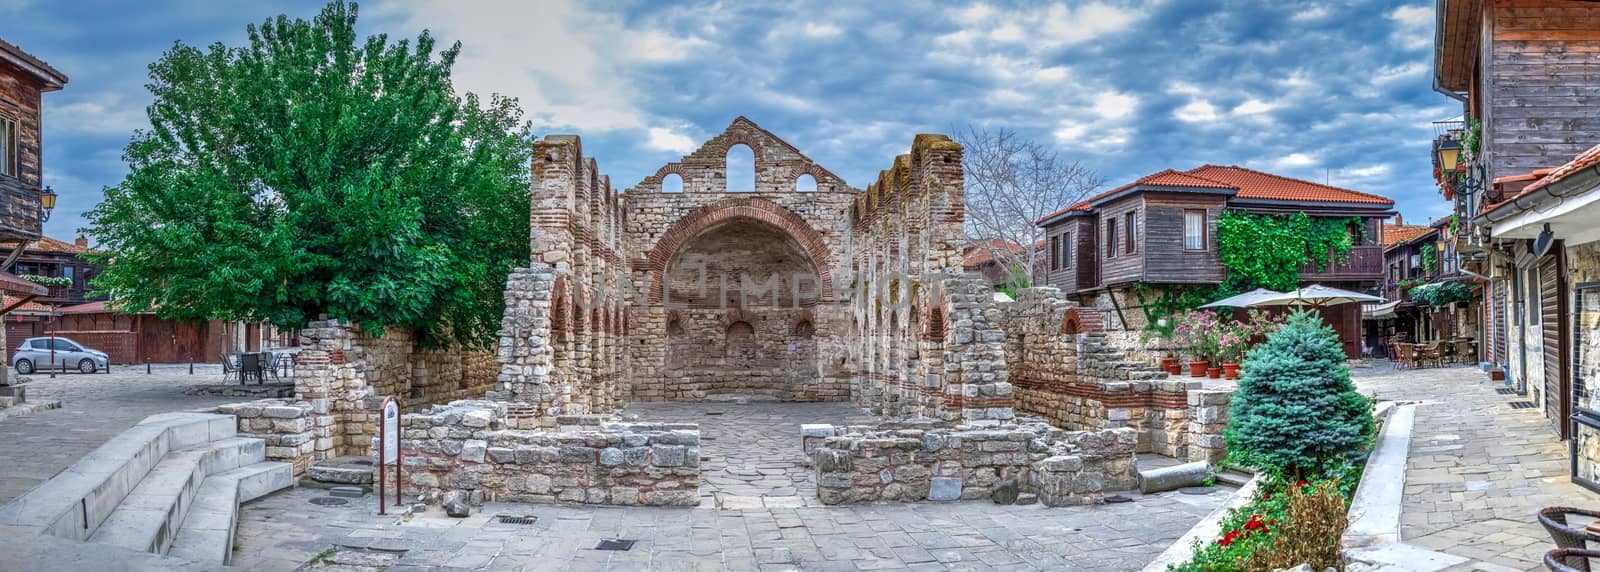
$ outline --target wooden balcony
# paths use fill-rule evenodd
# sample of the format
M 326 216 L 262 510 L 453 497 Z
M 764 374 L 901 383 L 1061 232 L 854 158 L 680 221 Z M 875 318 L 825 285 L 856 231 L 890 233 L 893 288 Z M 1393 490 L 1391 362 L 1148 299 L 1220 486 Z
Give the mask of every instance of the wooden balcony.
M 1381 281 L 1385 278 L 1384 265 L 1384 248 L 1378 245 L 1352 246 L 1342 261 L 1330 255 L 1320 271 L 1311 263 L 1300 265 L 1301 281 L 1312 282 L 1347 281 L 1351 282 L 1372 281 Z
M 42 191 L 39 187 L 24 183 L 21 179 L 0 175 L 0 240 L 37 240 L 41 235 L 41 222 L 40 196 Z

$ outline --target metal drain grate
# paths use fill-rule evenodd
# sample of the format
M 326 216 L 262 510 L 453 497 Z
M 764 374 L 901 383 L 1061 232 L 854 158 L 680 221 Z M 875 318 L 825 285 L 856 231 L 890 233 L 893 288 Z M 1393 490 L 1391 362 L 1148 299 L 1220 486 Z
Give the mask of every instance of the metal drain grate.
M 595 546 L 594 550 L 613 551 L 630 551 L 637 541 L 629 539 L 603 539 Z
M 725 413 L 721 411 L 708 411 L 703 414 L 709 416 L 719 416 Z
M 1535 408 L 1535 404 L 1531 402 L 1527 401 L 1513 401 L 1508 404 L 1514 409 L 1531 409 Z
M 317 497 L 309 500 L 311 504 L 322 506 L 337 506 L 347 504 L 347 499 L 331 497 Z
M 1496 393 L 1503 395 L 1512 395 L 1516 393 L 1516 390 L 1512 388 L 1497 388 Z
M 538 517 L 528 516 L 514 516 L 500 515 L 496 521 L 501 524 L 526 525 L 531 525 L 536 523 Z

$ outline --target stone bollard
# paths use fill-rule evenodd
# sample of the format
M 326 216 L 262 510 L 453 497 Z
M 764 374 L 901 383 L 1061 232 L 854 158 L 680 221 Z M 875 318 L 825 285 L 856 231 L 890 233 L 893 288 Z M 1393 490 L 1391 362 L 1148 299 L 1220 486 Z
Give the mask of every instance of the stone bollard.
M 1202 461 L 1189 463 L 1140 472 L 1138 478 L 1140 492 L 1146 494 L 1168 491 L 1189 486 L 1200 486 L 1204 484 L 1209 474 L 1210 466 L 1208 462 Z

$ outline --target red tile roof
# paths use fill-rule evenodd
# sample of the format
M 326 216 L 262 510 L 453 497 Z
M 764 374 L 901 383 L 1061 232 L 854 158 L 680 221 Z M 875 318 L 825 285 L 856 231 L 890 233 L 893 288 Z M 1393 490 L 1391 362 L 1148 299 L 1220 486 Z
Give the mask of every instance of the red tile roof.
M 70 243 L 46 236 L 42 236 L 39 240 L 30 242 L 27 247 L 26 251 L 47 252 L 60 252 L 78 254 L 88 251 L 88 248 L 84 246 L 79 246 L 75 243 Z
M 1545 187 L 1584 169 L 1600 164 L 1600 144 L 1577 155 L 1574 159 L 1550 172 L 1542 178 L 1526 187 L 1523 191 L 1525 193 Z
M 1136 186 L 1162 186 L 1237 190 L 1234 198 L 1329 203 L 1347 203 L 1384 206 L 1392 206 L 1395 201 L 1384 197 L 1272 174 L 1237 166 L 1221 166 L 1209 164 L 1184 172 L 1169 169 L 1146 176 L 1133 182 L 1110 190 L 1040 218 L 1036 225 L 1073 211 L 1090 211 L 1093 203 L 1112 196 Z
M 11 313 L 48 315 L 50 312 L 49 308 L 37 302 L 30 301 L 11 310 Z M 15 303 L 21 298 L 17 296 L 7 295 L 3 295 L 3 300 L 0 300 L 0 308 L 8 307 Z
M 1135 186 L 1154 186 L 1229 189 L 1235 188 L 1228 184 L 1177 171 L 1171 168 L 1143 177 L 1135 181 L 1096 195 L 1040 218 L 1036 224 L 1072 211 L 1089 211 L 1093 203 L 1116 195 Z
M 1235 198 L 1292 201 L 1349 203 L 1392 206 L 1394 201 L 1385 197 L 1272 174 L 1237 166 L 1220 166 L 1207 164 L 1186 173 L 1229 184 L 1239 190 Z
M 1385 247 L 1403 242 L 1409 241 L 1430 231 L 1433 227 L 1426 225 L 1401 225 L 1385 224 L 1383 228 L 1382 243 Z
M 1522 175 L 1497 178 L 1494 183 L 1523 181 L 1536 176 L 1538 180 L 1528 185 L 1515 194 L 1509 196 L 1498 202 L 1487 205 L 1480 211 L 1485 213 L 1496 210 L 1522 197 L 1563 179 L 1581 170 L 1600 164 L 1600 144 L 1579 154 L 1575 158 L 1559 167 L 1541 169 Z
M 969 242 L 965 245 L 964 250 L 963 266 L 967 268 L 973 268 L 993 260 L 993 251 L 998 250 L 1016 253 L 1022 251 L 1023 247 L 1013 242 L 999 238 L 992 238 L 986 240 Z

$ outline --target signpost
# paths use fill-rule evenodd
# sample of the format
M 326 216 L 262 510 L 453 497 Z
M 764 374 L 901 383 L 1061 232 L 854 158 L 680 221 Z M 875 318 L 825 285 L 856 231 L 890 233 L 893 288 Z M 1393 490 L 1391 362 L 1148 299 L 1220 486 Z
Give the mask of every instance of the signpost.
M 402 434 L 400 426 L 400 413 L 397 401 L 391 396 L 384 400 L 381 407 L 381 418 L 379 426 L 379 457 L 378 462 L 379 474 L 377 494 L 380 506 L 379 515 L 385 515 L 385 488 L 387 481 L 385 469 L 390 463 L 394 463 L 394 501 L 397 508 L 401 505 L 401 469 L 402 459 L 399 444 Z

